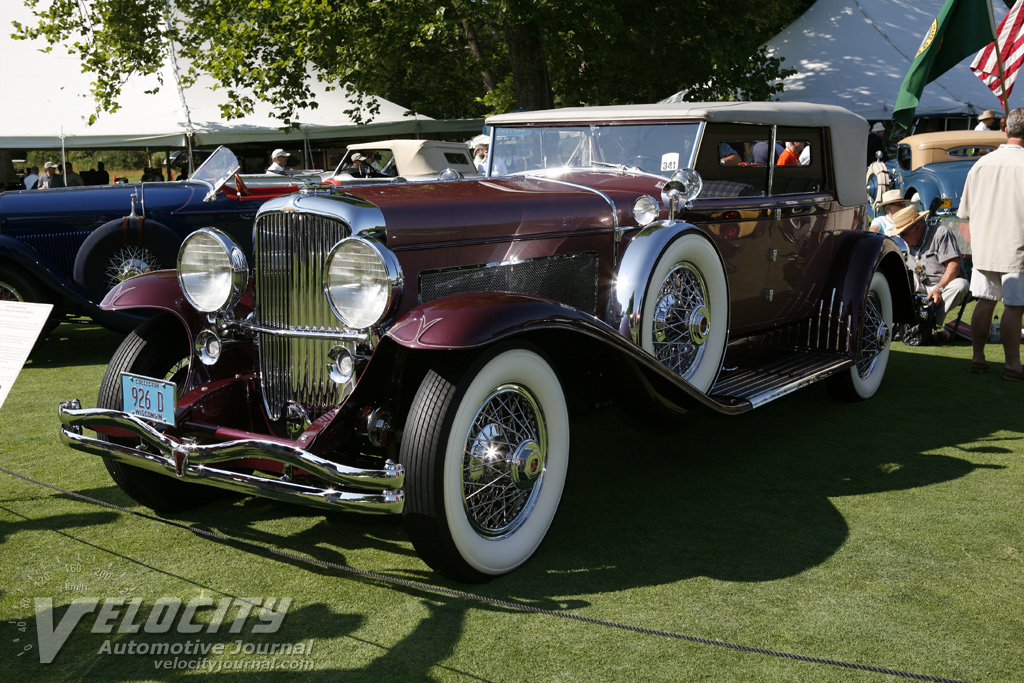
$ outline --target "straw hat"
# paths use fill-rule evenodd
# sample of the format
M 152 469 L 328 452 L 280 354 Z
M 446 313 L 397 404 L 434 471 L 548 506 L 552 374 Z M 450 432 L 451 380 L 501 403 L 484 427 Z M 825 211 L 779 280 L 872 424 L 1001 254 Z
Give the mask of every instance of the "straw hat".
M 979 116 L 979 120 L 997 119 L 1001 116 L 992 110 L 986 110 Z
M 886 190 L 882 195 L 882 199 L 878 207 L 882 207 L 896 203 L 903 203 L 906 201 L 903 197 L 899 189 Z
M 930 212 L 928 211 L 918 212 L 914 206 L 907 206 L 902 209 L 893 215 L 894 226 L 889 236 L 896 236 L 915 224 L 920 220 L 928 216 Z

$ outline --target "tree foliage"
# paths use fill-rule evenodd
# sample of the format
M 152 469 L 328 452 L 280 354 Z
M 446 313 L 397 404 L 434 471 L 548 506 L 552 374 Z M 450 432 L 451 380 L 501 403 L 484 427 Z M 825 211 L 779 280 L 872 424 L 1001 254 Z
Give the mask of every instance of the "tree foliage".
M 376 112 L 371 94 L 436 118 L 472 117 L 519 108 L 653 102 L 685 89 L 695 99 L 769 99 L 780 87 L 773 82 L 788 73 L 779 60 L 769 60 L 759 46 L 808 7 L 813 0 L 682 0 L 639 4 L 631 0 L 610 0 L 600 3 L 571 0 L 25 0 L 39 18 L 38 25 L 16 25 L 16 38 L 44 38 L 52 45 L 62 45 L 82 59 L 83 70 L 93 74 L 97 112 L 116 111 L 121 86 L 132 74 L 162 74 L 162 64 L 173 57 L 185 75 L 186 86 L 200 74 L 209 74 L 229 96 L 222 112 L 227 119 L 249 113 L 256 99 L 271 102 L 284 125 L 295 125 L 305 108 L 315 108 L 308 74 L 334 86 L 348 88 L 357 106 L 345 113 L 359 121 L 370 121 Z

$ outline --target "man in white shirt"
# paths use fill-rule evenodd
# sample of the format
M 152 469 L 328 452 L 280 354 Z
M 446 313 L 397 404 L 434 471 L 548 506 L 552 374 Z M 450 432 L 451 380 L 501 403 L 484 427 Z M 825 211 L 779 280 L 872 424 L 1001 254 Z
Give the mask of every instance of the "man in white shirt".
M 971 321 L 973 357 L 968 369 L 973 373 L 985 373 L 990 367 L 985 358 L 985 349 L 996 304 L 1001 299 L 1005 307 L 1000 328 L 1005 359 L 1001 378 L 1008 380 L 1024 381 L 1024 370 L 1020 361 L 1021 322 L 1024 311 L 1024 109 L 1018 108 L 1010 111 L 1007 117 L 1007 143 L 980 158 L 971 169 L 966 180 L 958 212 L 960 219 L 969 219 L 973 265 L 970 293 L 978 300 Z
M 999 114 L 998 114 L 992 110 L 984 110 L 979 118 L 979 122 L 974 129 L 976 131 L 995 131 L 999 130 Z
M 282 175 L 287 175 L 286 167 L 287 161 L 290 154 L 282 149 L 276 149 L 272 154 L 272 163 L 265 172 Z

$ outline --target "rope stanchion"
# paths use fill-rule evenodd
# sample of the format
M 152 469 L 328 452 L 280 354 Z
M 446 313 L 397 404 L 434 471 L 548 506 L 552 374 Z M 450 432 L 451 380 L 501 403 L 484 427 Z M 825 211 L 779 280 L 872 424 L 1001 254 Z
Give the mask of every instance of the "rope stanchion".
M 395 577 L 306 556 L 200 528 L 164 519 L 64 489 L 0 467 L 0 472 L 80 500 L 181 529 L 205 537 L 261 551 L 300 562 L 337 570 L 384 583 L 476 602 L 517 611 L 533 613 L 641 634 L 804 662 L 890 675 L 903 678 L 938 683 L 970 683 L 964 680 L 912 673 L 894 669 L 750 646 L 696 636 L 640 627 L 522 604 Z

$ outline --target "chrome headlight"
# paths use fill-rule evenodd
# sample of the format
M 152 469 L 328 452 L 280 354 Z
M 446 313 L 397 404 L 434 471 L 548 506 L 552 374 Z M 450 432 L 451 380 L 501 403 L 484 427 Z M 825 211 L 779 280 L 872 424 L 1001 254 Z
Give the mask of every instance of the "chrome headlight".
M 659 209 L 658 202 L 652 197 L 648 195 L 640 196 L 634 203 L 633 208 L 633 216 L 638 226 L 644 227 L 654 221 L 658 217 Z
M 324 288 L 333 312 L 348 328 L 363 329 L 377 325 L 386 317 L 401 293 L 403 281 L 400 267 L 393 253 L 375 240 L 362 237 L 352 237 L 341 241 L 334 247 L 329 256 L 324 276 Z
M 223 232 L 210 228 L 204 228 L 188 236 L 182 244 L 178 258 L 178 279 L 186 298 L 199 311 L 209 313 L 220 311 L 234 306 L 242 296 L 248 279 L 248 265 L 242 250 Z

